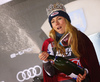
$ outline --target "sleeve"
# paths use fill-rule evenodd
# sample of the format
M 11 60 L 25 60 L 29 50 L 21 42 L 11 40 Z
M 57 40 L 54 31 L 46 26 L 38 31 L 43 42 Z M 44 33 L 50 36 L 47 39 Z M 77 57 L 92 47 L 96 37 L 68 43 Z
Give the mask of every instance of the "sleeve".
M 54 71 L 51 74 L 52 77 L 49 76 L 46 72 L 47 69 L 47 72 L 49 72 L 50 73 L 52 71 L 52 69 L 54 70 L 53 66 L 52 67 L 50 62 L 46 63 L 45 64 L 43 63 L 43 80 L 44 80 L 44 82 L 57 82 L 57 78 L 56 78 L 56 75 L 53 74 L 56 72 Z M 43 46 L 42 46 L 42 51 L 46 51 L 47 52 L 48 46 L 50 42 L 52 42 L 52 40 L 50 39 L 44 41 Z M 53 76 L 52 76 L 53 75 Z
M 79 48 L 81 52 L 81 62 L 84 67 L 88 69 L 89 73 L 90 82 L 99 82 L 100 80 L 100 68 L 96 53 L 93 45 L 89 38 L 84 34 L 80 34 L 82 35 L 81 38 L 81 42 L 80 40 L 81 46 L 80 44 Z
M 43 63 L 45 72 L 50 76 L 54 76 L 56 74 L 55 69 L 51 64 L 50 62 L 46 62 L 48 63 Z

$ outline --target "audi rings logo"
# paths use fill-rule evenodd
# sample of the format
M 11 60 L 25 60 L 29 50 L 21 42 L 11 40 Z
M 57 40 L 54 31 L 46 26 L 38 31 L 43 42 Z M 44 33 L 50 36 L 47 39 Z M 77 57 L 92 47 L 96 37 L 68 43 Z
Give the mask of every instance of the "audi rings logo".
M 22 70 L 24 71 L 19 71 L 16 76 L 17 80 L 20 82 L 22 82 L 31 78 L 33 78 L 40 75 L 42 72 L 42 70 L 40 66 L 36 65 L 37 66 L 31 67 L 28 69 Z M 39 69 L 39 73 L 38 71 Z

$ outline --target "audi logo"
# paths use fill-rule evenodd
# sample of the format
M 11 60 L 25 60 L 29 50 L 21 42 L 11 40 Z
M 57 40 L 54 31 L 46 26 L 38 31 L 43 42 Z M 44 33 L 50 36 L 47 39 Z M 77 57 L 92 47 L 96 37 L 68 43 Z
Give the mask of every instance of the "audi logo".
M 36 65 L 37 66 L 31 67 L 28 69 L 24 69 L 23 71 L 19 71 L 16 76 L 16 77 L 19 82 L 24 82 L 22 81 L 29 80 L 31 78 L 33 78 L 40 75 L 42 72 L 42 70 L 40 66 Z M 38 70 L 39 68 L 39 73 L 37 72 Z

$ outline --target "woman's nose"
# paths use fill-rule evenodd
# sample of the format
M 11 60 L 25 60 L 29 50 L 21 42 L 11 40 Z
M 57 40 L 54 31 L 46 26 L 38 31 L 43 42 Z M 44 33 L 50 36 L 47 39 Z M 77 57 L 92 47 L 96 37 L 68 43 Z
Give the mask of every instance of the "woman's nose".
M 56 25 L 59 25 L 59 23 L 60 22 L 56 21 Z

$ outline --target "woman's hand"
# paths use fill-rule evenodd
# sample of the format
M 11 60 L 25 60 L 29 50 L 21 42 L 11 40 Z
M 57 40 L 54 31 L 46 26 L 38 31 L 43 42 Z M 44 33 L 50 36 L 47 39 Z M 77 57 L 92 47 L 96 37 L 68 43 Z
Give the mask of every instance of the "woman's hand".
M 47 52 L 41 52 L 43 53 L 39 54 L 39 59 L 46 61 L 48 61 L 48 59 L 47 59 L 49 55 Z
M 86 77 L 86 72 L 85 70 L 83 75 L 79 74 L 76 80 L 76 82 L 82 82 Z

